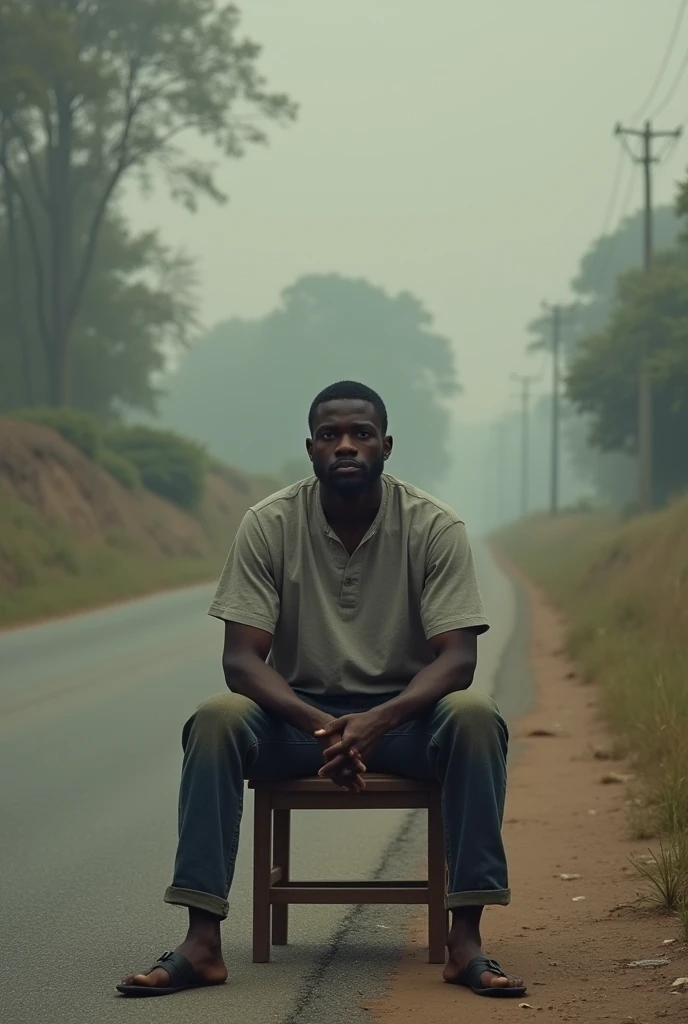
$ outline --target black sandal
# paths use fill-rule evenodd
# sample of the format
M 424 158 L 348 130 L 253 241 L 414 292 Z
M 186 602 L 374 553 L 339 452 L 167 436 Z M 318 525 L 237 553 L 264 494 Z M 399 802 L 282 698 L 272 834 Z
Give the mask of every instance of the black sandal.
M 455 983 L 469 988 L 474 994 L 487 997 L 508 998 L 521 997 L 525 995 L 527 990 L 526 986 L 513 987 L 499 986 L 482 987 L 480 983 L 482 974 L 488 972 L 500 977 L 508 977 L 498 963 L 483 956 L 476 956 L 468 964 L 456 979 Z
M 178 952 L 165 952 L 145 974 L 149 974 L 156 968 L 161 967 L 170 975 L 170 986 L 148 986 L 119 983 L 116 987 L 121 994 L 130 997 L 152 997 L 170 995 L 187 989 L 205 987 L 216 983 L 209 983 L 199 976 L 195 969 L 185 956 Z

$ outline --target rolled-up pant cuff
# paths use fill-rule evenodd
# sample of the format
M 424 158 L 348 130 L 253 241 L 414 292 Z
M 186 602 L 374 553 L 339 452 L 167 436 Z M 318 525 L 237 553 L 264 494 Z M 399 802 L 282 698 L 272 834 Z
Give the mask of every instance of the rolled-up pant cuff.
M 493 905 L 508 906 L 511 900 L 511 889 L 503 889 L 501 890 L 483 890 L 449 893 L 446 898 L 446 909 L 453 909 L 470 906 L 486 906 Z
M 228 916 L 228 901 L 209 893 L 171 886 L 165 892 L 164 899 L 165 903 L 198 909 L 213 914 L 223 920 Z

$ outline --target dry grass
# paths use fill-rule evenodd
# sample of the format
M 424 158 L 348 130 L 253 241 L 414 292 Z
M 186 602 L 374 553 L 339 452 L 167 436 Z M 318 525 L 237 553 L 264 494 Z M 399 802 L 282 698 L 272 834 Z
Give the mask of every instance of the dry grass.
M 599 685 L 603 711 L 642 779 L 642 801 L 632 804 L 633 830 L 638 835 L 660 835 L 662 844 L 649 873 L 643 871 L 650 895 L 659 891 L 651 876 L 666 889 L 684 927 L 688 929 L 688 673 L 688 500 L 684 499 L 657 514 L 626 522 L 600 515 L 564 516 L 554 521 L 538 516 L 505 530 L 495 539 L 499 547 L 550 594 L 569 618 L 567 651 L 576 661 L 582 680 Z

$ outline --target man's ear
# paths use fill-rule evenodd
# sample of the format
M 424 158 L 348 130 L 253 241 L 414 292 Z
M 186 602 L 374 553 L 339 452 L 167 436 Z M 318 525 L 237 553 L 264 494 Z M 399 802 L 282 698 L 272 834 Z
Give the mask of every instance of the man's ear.
M 391 456 L 393 448 L 393 438 L 390 434 L 383 439 L 383 459 L 386 461 Z
M 311 437 L 306 440 L 306 449 L 309 460 L 312 462 L 312 453 L 313 443 Z

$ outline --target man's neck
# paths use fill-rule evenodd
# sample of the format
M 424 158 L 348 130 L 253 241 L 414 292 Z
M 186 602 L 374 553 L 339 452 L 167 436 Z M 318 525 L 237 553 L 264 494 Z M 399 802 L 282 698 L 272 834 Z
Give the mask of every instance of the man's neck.
M 336 526 L 354 528 L 370 525 L 374 520 L 379 510 L 382 499 L 382 482 L 379 478 L 373 486 L 358 494 L 349 496 L 343 496 L 327 488 L 321 482 L 320 487 L 320 499 L 324 514 L 327 520 L 332 527 Z

